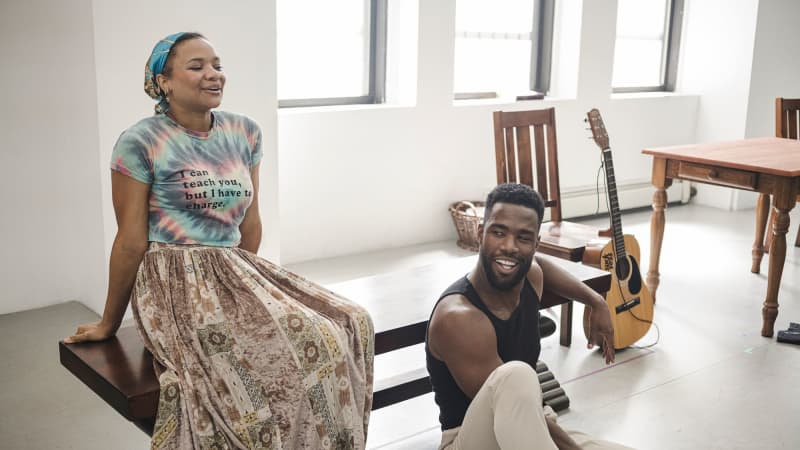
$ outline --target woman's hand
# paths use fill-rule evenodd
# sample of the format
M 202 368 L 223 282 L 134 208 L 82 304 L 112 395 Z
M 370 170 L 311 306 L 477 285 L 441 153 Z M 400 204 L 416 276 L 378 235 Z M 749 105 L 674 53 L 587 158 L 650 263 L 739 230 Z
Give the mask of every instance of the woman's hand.
M 74 343 L 100 341 L 105 340 L 115 335 L 117 330 L 117 327 L 107 325 L 101 321 L 99 322 L 80 325 L 77 329 L 76 334 L 66 338 L 64 342 L 69 344 Z

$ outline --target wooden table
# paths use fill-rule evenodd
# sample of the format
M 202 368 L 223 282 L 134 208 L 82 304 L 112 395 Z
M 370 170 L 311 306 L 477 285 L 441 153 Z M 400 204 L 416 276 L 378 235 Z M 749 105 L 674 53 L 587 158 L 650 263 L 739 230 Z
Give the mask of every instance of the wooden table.
M 769 250 L 768 280 L 766 297 L 762 309 L 762 336 L 771 337 L 774 332 L 774 325 L 778 312 L 778 294 L 786 253 L 786 235 L 789 224 L 789 212 L 795 205 L 797 196 L 800 192 L 800 141 L 780 138 L 756 138 L 724 142 L 645 149 L 641 152 L 653 156 L 652 183 L 656 189 L 653 199 L 653 212 L 651 220 L 651 247 L 650 264 L 646 282 L 654 297 L 660 281 L 658 268 L 665 223 L 664 209 L 667 201 L 666 189 L 671 185 L 673 178 L 740 189 L 770 195 L 776 217 L 773 223 L 773 237 Z M 752 272 L 757 273 L 764 253 L 763 243 L 757 238 L 752 250 Z M 757 210 L 757 225 L 763 228 L 769 209 L 768 196 L 761 196 Z
M 438 296 L 457 278 L 466 274 L 476 264 L 477 256 L 468 256 L 422 267 L 361 278 L 327 286 L 332 290 L 364 306 L 372 317 L 376 333 L 375 352 L 381 354 L 424 342 L 427 321 Z M 154 372 L 152 356 L 145 348 L 134 327 L 127 327 L 119 330 L 116 336 L 106 341 L 81 344 L 68 344 L 59 341 L 60 363 L 118 412 L 147 433 L 152 433 L 159 396 L 159 384 Z M 376 381 L 372 408 L 376 409 L 431 391 L 424 368 L 397 379 Z M 610 288 L 611 278 L 608 272 L 545 255 L 541 255 L 558 264 L 598 293 L 605 293 Z M 563 304 L 571 318 L 572 301 L 544 292 L 541 307 Z M 569 345 L 564 340 L 564 317 L 562 317 L 562 344 Z M 541 381 L 546 366 L 541 369 L 537 366 Z

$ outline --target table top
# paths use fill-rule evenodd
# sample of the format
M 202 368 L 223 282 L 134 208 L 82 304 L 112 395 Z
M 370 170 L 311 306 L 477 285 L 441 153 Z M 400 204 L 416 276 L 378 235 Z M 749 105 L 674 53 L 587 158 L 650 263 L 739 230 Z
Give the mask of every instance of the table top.
M 768 137 L 766 138 L 754 138 L 720 142 L 651 148 L 644 149 L 642 153 L 658 157 L 712 165 L 775 175 L 793 177 L 800 176 L 800 141 L 791 139 Z
M 442 292 L 459 278 L 465 276 L 475 265 L 478 259 L 477 254 L 402 271 L 381 274 L 329 285 L 329 289 L 363 306 L 370 312 L 376 333 L 394 329 L 428 320 L 435 304 Z M 596 291 L 601 292 L 607 291 L 610 285 L 610 276 L 608 272 L 588 266 L 543 254 L 537 252 L 537 257 L 549 259 L 562 267 Z

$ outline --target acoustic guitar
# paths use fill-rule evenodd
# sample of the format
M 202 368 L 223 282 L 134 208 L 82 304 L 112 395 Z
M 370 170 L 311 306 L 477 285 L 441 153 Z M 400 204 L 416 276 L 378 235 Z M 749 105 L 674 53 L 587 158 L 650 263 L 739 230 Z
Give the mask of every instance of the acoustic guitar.
M 598 109 L 592 109 L 587 115 L 593 139 L 602 151 L 611 220 L 612 239 L 604 244 L 587 246 L 583 259 L 584 263 L 596 266 L 610 273 L 612 278 L 611 287 L 606 297 L 615 333 L 614 340 L 614 349 L 621 349 L 631 345 L 643 337 L 649 330 L 653 317 L 653 299 L 642 279 L 639 267 L 640 251 L 639 245 L 633 235 L 623 235 L 613 164 L 608 135 Z M 588 338 L 588 327 L 591 308 L 584 308 L 584 330 Z

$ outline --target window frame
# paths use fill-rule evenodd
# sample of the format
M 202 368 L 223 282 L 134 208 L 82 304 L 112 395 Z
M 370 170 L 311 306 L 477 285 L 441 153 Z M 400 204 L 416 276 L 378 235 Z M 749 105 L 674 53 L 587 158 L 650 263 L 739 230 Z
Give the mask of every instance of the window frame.
M 348 97 L 331 97 L 288 99 L 278 99 L 278 108 L 289 108 L 365 104 L 378 104 L 385 103 L 386 74 L 387 28 L 387 0 L 370 0 L 370 39 L 369 62 L 369 82 L 367 95 Z
M 531 53 L 529 79 L 529 92 L 521 92 L 516 96 L 516 100 L 536 99 L 541 98 L 548 93 L 550 87 L 552 56 L 553 33 L 555 10 L 555 0 L 533 0 L 533 17 L 531 33 Z M 454 100 L 490 99 L 499 98 L 499 91 L 482 91 L 480 92 L 454 92 Z
M 654 92 L 671 92 L 675 91 L 676 86 L 681 34 L 682 30 L 684 10 L 684 0 L 667 0 L 669 10 L 665 16 L 664 30 L 667 34 L 665 44 L 662 50 L 662 72 L 661 74 L 662 84 L 653 86 L 621 87 L 612 87 L 612 93 L 619 93 Z

